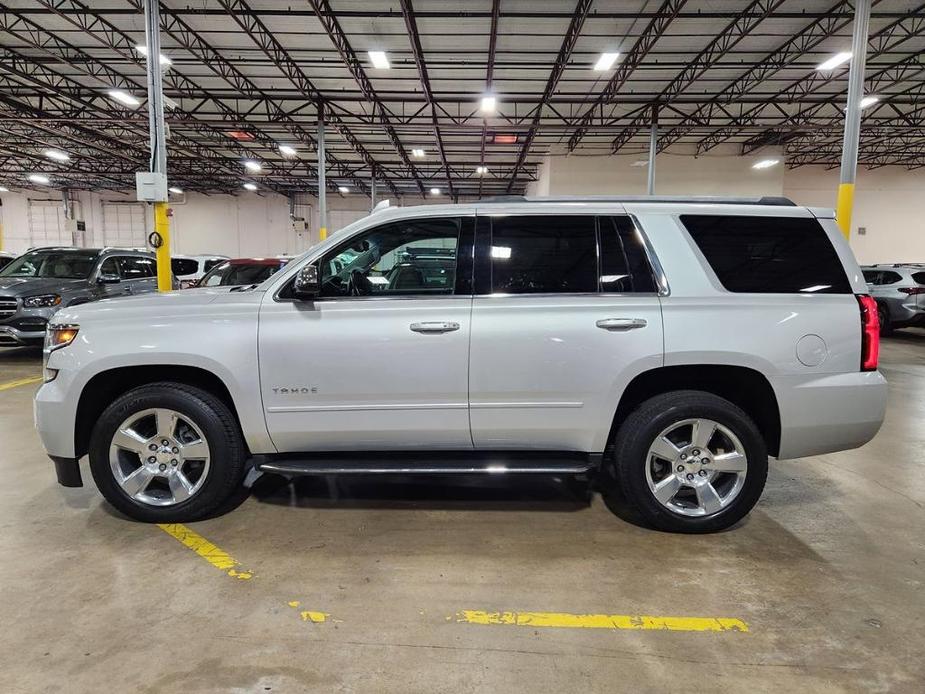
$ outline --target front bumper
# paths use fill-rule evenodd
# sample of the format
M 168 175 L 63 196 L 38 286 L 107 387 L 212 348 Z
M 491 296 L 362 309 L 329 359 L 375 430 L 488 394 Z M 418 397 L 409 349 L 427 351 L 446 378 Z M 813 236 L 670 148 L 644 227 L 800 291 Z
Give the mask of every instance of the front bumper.
M 48 307 L 28 308 L 22 307 L 22 299 L 17 299 L 17 304 L 13 310 L 5 312 L 0 322 L 0 346 L 26 346 L 41 345 L 44 341 L 47 323 L 60 307 Z
M 41 330 L 22 330 L 11 325 L 0 325 L 0 347 L 31 346 L 42 345 L 45 337 L 45 330 L 44 326 Z

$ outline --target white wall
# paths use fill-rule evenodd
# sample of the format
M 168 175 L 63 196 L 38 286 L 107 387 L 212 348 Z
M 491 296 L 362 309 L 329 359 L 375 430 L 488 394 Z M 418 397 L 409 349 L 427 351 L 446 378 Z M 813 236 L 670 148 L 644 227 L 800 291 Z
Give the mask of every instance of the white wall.
M 307 196 L 299 200 L 297 215 L 306 217 L 310 225 L 309 233 L 291 232 L 288 199 L 276 194 L 206 195 L 192 193 L 171 202 L 172 216 L 171 221 L 172 251 L 177 254 L 217 253 L 235 257 L 261 256 L 300 252 L 318 242 L 317 200 Z M 20 252 L 34 244 L 30 236 L 29 200 L 61 201 L 60 192 L 50 190 L 46 192 L 31 191 L 1 193 L 0 221 L 3 225 L 5 251 Z M 114 202 L 134 203 L 134 192 L 123 194 L 113 192 L 95 193 L 81 191 L 75 193 L 74 217 L 85 222 L 87 230 L 79 244 L 90 247 L 105 245 L 103 215 L 103 204 Z M 356 195 L 328 197 L 329 233 L 367 214 L 369 209 L 369 199 Z M 146 231 L 138 236 L 142 241 L 153 228 L 153 214 L 149 205 L 145 219 Z
M 840 172 L 819 167 L 803 167 L 790 170 L 781 165 L 763 170 L 755 170 L 750 167 L 757 160 L 774 156 L 772 151 L 741 158 L 729 150 L 700 157 L 667 153 L 659 155 L 656 162 L 656 193 L 666 195 L 787 196 L 798 204 L 834 208 Z M 925 261 L 925 170 L 908 171 L 900 167 L 885 167 L 873 170 L 858 169 L 850 243 L 860 263 Z M 645 194 L 647 167 L 632 167 L 633 162 L 643 160 L 645 155 L 625 156 L 548 156 L 540 167 L 539 178 L 527 193 L 532 195 Z M 857 233 L 858 226 L 866 229 L 864 236 Z
M 900 167 L 884 167 L 877 170 L 858 170 L 850 242 L 853 250 L 860 263 L 893 262 L 925 262 L 925 169 L 909 171 Z M 838 169 L 829 171 L 815 167 L 803 167 L 786 172 L 783 194 L 800 204 L 834 207 L 839 179 Z M 857 233 L 858 227 L 864 227 L 866 231 L 863 235 Z
M 217 253 L 237 257 L 298 253 L 318 241 L 317 200 L 306 196 L 296 211 L 310 220 L 310 233 L 298 235 L 290 230 L 288 201 L 283 196 L 244 194 L 233 196 L 189 194 L 187 199 L 173 202 L 173 251 L 178 254 Z M 799 204 L 834 208 L 839 171 L 807 166 L 792 170 L 779 166 L 757 172 L 750 165 L 769 154 L 741 157 L 721 148 L 717 154 L 699 157 L 663 152 L 656 161 L 656 193 L 668 195 L 729 195 L 734 196 L 785 195 Z M 898 167 L 886 167 L 872 171 L 859 169 L 850 244 L 861 262 L 925 261 L 925 170 L 908 171 Z M 645 156 L 574 156 L 547 156 L 539 170 L 539 180 L 527 191 L 533 195 L 645 194 L 647 168 L 631 165 Z M 58 191 L 0 193 L 6 250 L 21 251 L 29 246 L 29 199 L 61 200 Z M 103 204 L 111 201 L 133 202 L 135 193 L 76 193 L 75 215 L 88 226 L 83 246 L 103 246 Z M 366 214 L 370 200 L 360 195 L 328 196 L 330 232 Z M 447 198 L 409 198 L 403 202 L 409 205 L 444 202 Z M 864 236 L 856 233 L 858 226 L 867 228 Z M 147 226 L 153 225 L 149 209 Z

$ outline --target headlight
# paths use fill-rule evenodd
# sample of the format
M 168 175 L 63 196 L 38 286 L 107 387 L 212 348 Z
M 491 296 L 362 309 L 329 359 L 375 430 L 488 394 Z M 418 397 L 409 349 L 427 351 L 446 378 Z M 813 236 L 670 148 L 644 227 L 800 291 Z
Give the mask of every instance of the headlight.
M 61 302 L 61 297 L 56 294 L 46 294 L 27 297 L 23 299 L 23 308 L 36 308 L 53 307 L 59 305 Z
M 49 325 L 46 331 L 45 346 L 45 352 L 47 353 L 71 344 L 78 334 L 79 329 L 79 325 Z

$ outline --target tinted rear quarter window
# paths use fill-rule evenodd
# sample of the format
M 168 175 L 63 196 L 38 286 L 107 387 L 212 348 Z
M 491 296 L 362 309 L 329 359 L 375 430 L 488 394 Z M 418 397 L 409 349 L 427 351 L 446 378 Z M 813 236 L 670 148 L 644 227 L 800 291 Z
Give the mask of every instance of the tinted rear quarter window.
M 886 285 L 894 284 L 901 281 L 902 277 L 899 273 L 892 271 L 884 271 L 880 279 L 879 284 Z
M 851 293 L 851 287 L 841 262 L 825 231 L 815 219 L 782 217 L 725 215 L 681 215 L 681 221 L 726 290 L 738 293 Z
M 912 274 L 912 278 L 916 283 L 925 285 L 925 272 L 918 272 Z

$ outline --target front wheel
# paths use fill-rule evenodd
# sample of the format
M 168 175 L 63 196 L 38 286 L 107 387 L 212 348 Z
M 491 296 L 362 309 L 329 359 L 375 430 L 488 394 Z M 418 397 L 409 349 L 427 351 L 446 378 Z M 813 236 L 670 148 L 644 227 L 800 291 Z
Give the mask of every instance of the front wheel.
M 696 391 L 675 391 L 654 396 L 637 407 L 621 424 L 615 438 L 613 465 L 614 477 L 625 500 L 654 528 L 674 532 L 710 532 L 728 528 L 744 517 L 755 505 L 765 485 L 768 467 L 766 444 L 752 419 L 736 405 L 711 393 Z
M 181 384 L 165 382 L 142 386 L 125 393 L 111 404 L 98 419 L 91 436 L 89 456 L 91 473 L 101 493 L 115 508 L 132 518 L 146 522 L 184 522 L 198 520 L 216 512 L 241 485 L 245 472 L 246 452 L 236 420 L 226 404 L 206 391 Z

